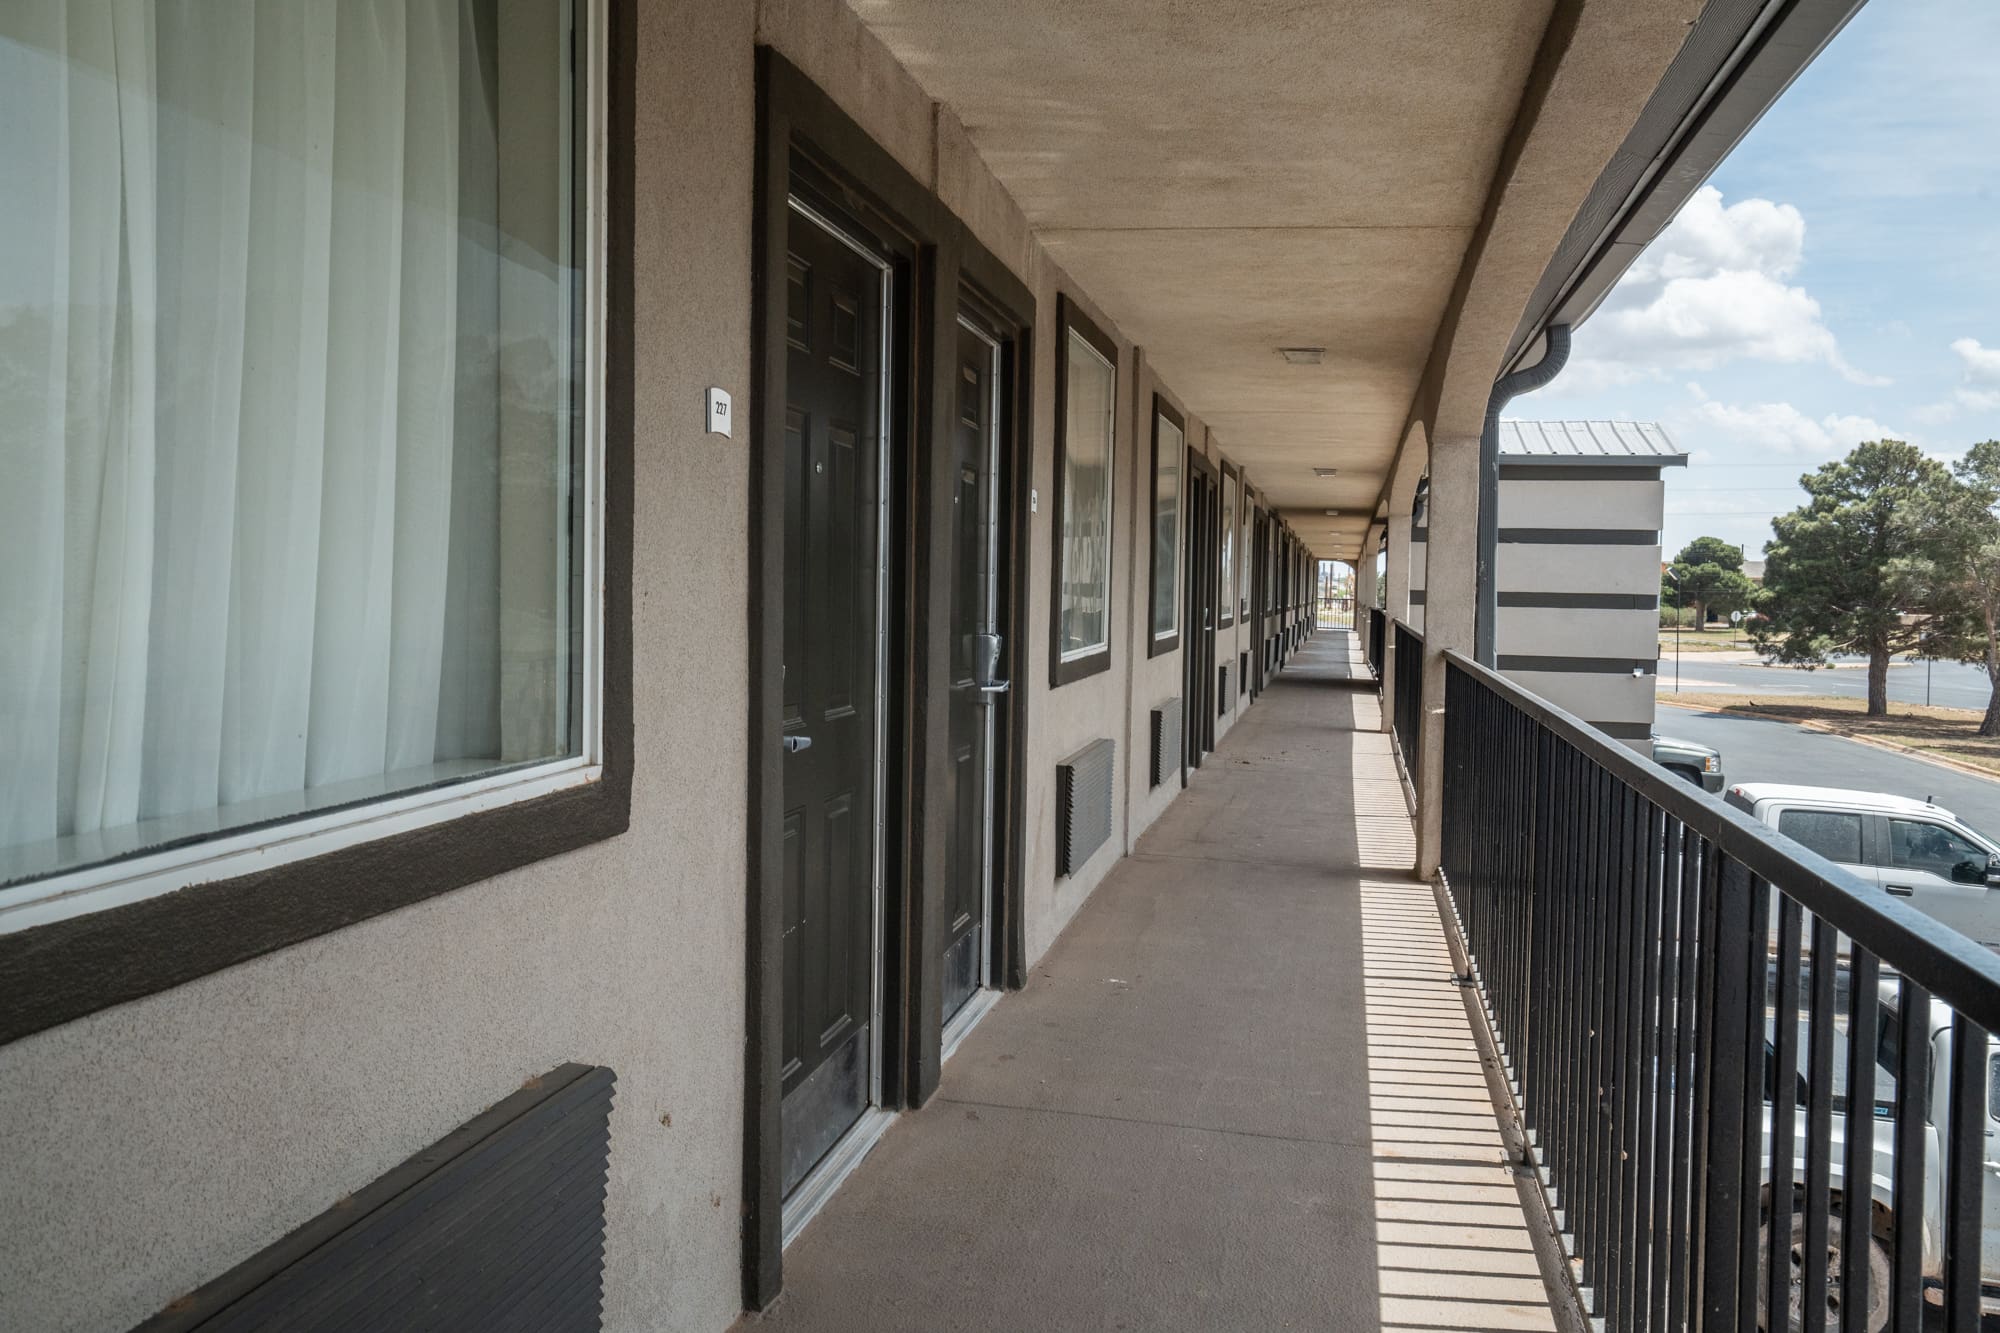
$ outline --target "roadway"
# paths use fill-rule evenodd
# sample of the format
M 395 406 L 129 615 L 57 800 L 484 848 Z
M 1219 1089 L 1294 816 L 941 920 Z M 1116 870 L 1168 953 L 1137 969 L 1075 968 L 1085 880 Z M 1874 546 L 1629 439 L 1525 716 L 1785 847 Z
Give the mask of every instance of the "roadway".
M 1726 783 L 1775 782 L 1844 787 L 1935 800 L 1987 835 L 2000 837 L 2000 782 L 1783 722 L 1711 712 L 1696 712 L 1662 705 L 1656 712 L 1655 727 L 1659 734 L 1708 744 L 1721 752 Z
M 1684 653 L 1680 660 L 1680 685 L 1682 692 L 1778 695 L 1866 697 L 1867 686 L 1866 666 L 1845 664 L 1811 671 L 1782 666 L 1765 666 L 1753 661 L 1714 661 L 1720 654 Z M 1929 703 L 1941 706 L 1984 709 L 1993 690 L 1982 666 L 1953 662 L 1895 662 L 1888 671 L 1890 701 L 1919 704 L 1926 703 L 1926 673 L 1930 674 Z M 1664 647 L 1658 667 L 1660 693 L 1664 699 L 1674 692 L 1675 667 L 1671 646 Z

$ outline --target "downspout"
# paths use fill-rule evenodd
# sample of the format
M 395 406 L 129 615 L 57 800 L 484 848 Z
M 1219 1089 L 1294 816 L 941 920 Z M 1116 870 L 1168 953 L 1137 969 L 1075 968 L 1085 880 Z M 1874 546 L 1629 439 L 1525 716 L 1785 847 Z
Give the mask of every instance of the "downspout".
M 1477 532 L 1476 609 L 1474 645 L 1476 661 L 1489 668 L 1496 668 L 1497 583 L 1496 570 L 1499 485 L 1499 428 L 1501 413 L 1513 398 L 1548 385 L 1564 367 L 1571 345 L 1569 325 L 1551 325 L 1544 332 L 1546 343 L 1544 356 L 1534 366 L 1515 371 L 1496 380 L 1490 394 L 1480 442 L 1479 502 Z

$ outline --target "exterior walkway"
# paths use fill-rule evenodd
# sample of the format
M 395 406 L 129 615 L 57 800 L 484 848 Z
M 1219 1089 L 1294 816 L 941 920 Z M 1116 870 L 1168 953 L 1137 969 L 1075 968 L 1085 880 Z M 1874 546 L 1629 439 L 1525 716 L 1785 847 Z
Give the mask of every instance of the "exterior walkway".
M 1348 633 L 1325 633 L 1299 653 L 1127 859 L 1108 876 L 1019 992 L 1004 999 L 950 1060 L 937 1097 L 901 1119 L 785 1255 L 786 1294 L 751 1326 L 802 1330 L 1555 1328 L 1430 888 L 1409 877 L 1413 835 L 1376 700 Z

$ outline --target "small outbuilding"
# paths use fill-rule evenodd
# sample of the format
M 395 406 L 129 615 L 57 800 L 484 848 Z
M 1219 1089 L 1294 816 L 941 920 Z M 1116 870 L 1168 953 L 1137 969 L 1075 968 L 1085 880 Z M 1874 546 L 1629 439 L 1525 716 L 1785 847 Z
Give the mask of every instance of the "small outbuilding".
M 1659 423 L 1619 421 L 1504 421 L 1500 425 L 1499 525 L 1496 570 L 1499 610 L 1494 641 L 1498 668 L 1507 676 L 1621 740 L 1643 748 L 1652 731 L 1658 658 L 1658 618 L 1665 469 L 1688 462 Z M 1421 614 L 1427 516 L 1419 514 L 1412 526 L 1412 613 Z

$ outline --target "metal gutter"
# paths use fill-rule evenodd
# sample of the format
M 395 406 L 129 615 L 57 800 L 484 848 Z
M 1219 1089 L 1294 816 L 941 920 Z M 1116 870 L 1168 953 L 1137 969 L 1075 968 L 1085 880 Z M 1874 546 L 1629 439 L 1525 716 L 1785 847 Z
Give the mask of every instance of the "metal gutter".
M 1475 628 L 1474 643 L 1476 660 L 1488 667 L 1494 666 L 1498 599 L 1496 565 L 1500 460 L 1499 426 L 1501 413 L 1514 397 L 1541 388 L 1554 379 L 1566 363 L 1570 349 L 1570 326 L 1558 323 L 1546 329 L 1543 339 L 1545 354 L 1534 366 L 1510 372 L 1493 383 L 1480 439 Z

